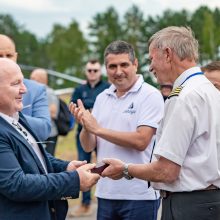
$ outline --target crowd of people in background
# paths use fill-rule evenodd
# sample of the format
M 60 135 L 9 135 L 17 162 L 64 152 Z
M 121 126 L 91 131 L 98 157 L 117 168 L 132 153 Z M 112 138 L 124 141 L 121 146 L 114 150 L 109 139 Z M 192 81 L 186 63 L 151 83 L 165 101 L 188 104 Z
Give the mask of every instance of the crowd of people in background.
M 133 46 L 129 43 L 121 40 L 112 41 L 104 50 L 104 65 L 106 69 L 108 81 L 102 80 L 102 66 L 100 61 L 91 58 L 85 65 L 86 83 L 75 88 L 69 99 L 69 109 L 77 123 L 76 136 L 76 146 L 78 157 L 71 161 L 65 161 L 54 157 L 59 134 L 56 123 L 60 106 L 59 100 L 53 89 L 49 87 L 49 80 L 47 70 L 40 68 L 34 69 L 30 75 L 30 79 L 25 79 L 17 62 L 16 45 L 10 37 L 0 34 L 0 151 L 0 219 L 6 220 L 11 219 L 21 220 L 26 219 L 65 220 L 68 208 L 67 200 L 78 198 L 81 190 L 82 198 L 80 206 L 70 213 L 70 217 L 87 216 L 92 215 L 91 200 L 91 188 L 96 185 L 95 195 L 98 201 L 97 220 L 134 220 L 138 219 L 157 220 L 159 207 L 162 206 L 162 220 L 209 219 L 220 219 L 220 150 L 220 61 L 213 61 L 202 67 L 198 66 L 199 55 L 197 42 L 190 27 L 179 27 L 171 26 L 156 32 L 149 40 L 149 48 L 150 70 L 157 79 L 159 89 L 145 82 L 143 76 L 138 73 L 138 63 Z M 100 172 L 94 171 L 98 162 L 109 165 Z M 95 160 L 91 161 L 94 154 Z

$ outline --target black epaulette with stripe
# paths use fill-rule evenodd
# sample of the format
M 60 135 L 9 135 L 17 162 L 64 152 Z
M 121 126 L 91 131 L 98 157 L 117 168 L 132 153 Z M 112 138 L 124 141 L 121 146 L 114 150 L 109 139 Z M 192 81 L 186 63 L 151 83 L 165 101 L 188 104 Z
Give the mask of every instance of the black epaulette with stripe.
M 168 97 L 169 100 L 170 98 L 175 96 L 179 96 L 180 93 L 183 88 L 183 86 L 180 86 L 178 87 L 174 90 L 172 91 Z

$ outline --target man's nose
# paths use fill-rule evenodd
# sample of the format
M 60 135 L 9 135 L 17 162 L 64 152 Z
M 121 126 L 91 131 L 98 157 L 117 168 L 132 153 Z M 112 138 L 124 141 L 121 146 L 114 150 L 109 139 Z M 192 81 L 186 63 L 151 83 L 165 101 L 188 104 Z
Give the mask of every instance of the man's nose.
M 20 91 L 23 95 L 24 94 L 27 92 L 27 89 L 25 85 L 24 84 L 23 82 L 20 89 Z
M 116 74 L 119 75 L 122 73 L 122 69 L 119 64 L 116 69 Z

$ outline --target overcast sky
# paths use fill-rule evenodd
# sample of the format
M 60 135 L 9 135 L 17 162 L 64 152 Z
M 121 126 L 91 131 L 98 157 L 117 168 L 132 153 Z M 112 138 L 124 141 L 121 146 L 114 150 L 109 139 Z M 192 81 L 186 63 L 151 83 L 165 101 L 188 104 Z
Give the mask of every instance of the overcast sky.
M 160 15 L 165 10 L 169 8 L 175 10 L 180 10 L 184 8 L 190 11 L 193 11 L 202 5 L 205 5 L 212 9 L 219 7 L 220 9 L 220 0 L 148 0 L 0 0 L 0 14 L 5 13 L 12 15 L 15 20 L 21 25 L 24 25 L 25 28 L 39 37 L 45 37 L 52 29 L 53 24 L 58 23 L 62 25 L 67 26 L 74 18 L 80 25 L 80 29 L 85 33 L 87 33 L 87 26 L 89 21 L 98 13 L 105 12 L 108 7 L 113 6 L 121 16 L 134 4 L 138 6 L 142 11 L 146 17 L 149 15 Z

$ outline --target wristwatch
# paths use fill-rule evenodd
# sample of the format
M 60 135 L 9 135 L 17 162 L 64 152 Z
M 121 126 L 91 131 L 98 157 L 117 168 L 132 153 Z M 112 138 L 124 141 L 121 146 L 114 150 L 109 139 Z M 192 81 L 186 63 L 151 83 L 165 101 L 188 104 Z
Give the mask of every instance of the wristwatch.
M 128 166 L 131 164 L 126 164 L 125 162 L 123 172 L 123 177 L 127 179 L 128 180 L 130 180 L 134 178 L 134 176 L 133 178 L 130 174 L 129 176 L 128 170 Z

